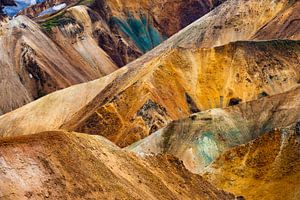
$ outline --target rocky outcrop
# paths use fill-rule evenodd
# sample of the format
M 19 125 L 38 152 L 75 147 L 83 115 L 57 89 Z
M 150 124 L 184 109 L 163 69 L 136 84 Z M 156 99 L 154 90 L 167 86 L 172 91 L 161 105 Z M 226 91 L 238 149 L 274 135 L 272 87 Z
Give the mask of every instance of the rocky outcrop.
M 86 199 L 90 198 L 101 199 L 219 199 L 234 199 L 233 195 L 217 189 L 210 184 L 198 175 L 193 174 L 187 171 L 179 160 L 171 156 L 163 155 L 142 159 L 130 153 L 123 151 L 102 137 L 75 133 L 60 132 L 56 131 L 43 133 L 27 136 L 9 138 L 0 140 L 0 178 L 1 198 L 11 200 L 22 199 Z

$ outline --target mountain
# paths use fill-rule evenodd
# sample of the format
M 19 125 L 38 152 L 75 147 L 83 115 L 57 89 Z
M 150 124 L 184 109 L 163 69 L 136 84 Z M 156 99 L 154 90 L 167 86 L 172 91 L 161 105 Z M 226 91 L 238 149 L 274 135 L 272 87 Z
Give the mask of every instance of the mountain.
M 3 136 L 28 134 L 56 129 L 72 130 L 85 133 L 103 135 L 120 146 L 124 147 L 146 136 L 164 126 L 170 121 L 184 117 L 198 111 L 218 107 L 224 107 L 259 98 L 284 92 L 296 86 L 299 80 L 299 63 L 300 43 L 291 41 L 272 41 L 268 42 L 238 42 L 215 48 L 194 50 L 181 48 L 143 64 L 143 60 L 139 59 L 128 66 L 104 78 L 85 84 L 72 87 L 49 95 L 10 113 L 0 117 L 0 129 Z
M 142 159 L 132 154 L 120 149 L 105 139 L 99 136 L 92 136 L 83 134 L 54 131 L 25 136 L 0 139 L 0 186 L 1 190 L 0 197 L 8 200 L 25 199 L 202 199 L 234 199 L 233 195 L 217 189 L 210 184 L 198 175 L 193 174 L 187 171 L 179 160 L 171 156 L 164 155 Z
M 142 65 L 140 60 L 104 78 L 85 84 L 72 87 L 49 95 L 8 114 L 0 117 L 0 129 L 4 136 L 13 135 L 27 134 L 55 129 L 75 130 L 81 132 L 92 134 L 100 134 L 107 137 L 121 146 L 125 146 L 142 138 L 173 120 L 178 119 L 198 111 L 218 107 L 224 107 L 259 98 L 284 92 L 297 85 L 299 80 L 299 57 L 300 49 L 299 42 L 285 41 L 271 41 L 269 42 L 238 42 L 223 46 L 210 49 L 194 50 L 178 49 L 169 54 L 159 57 L 153 61 Z M 32 116 L 26 118 L 22 116 Z
M 267 0 L 263 1 L 249 0 L 131 0 L 45 0 L 39 1 L 17 0 L 0 4 L 6 14 L 8 8 L 17 13 L 10 16 L 1 13 L 0 30 L 0 199 L 205 199 L 286 199 L 299 200 L 299 181 L 300 89 L 300 46 L 298 25 L 299 11 L 299 0 Z
M 54 91 L 68 87 L 72 85 L 92 80 L 108 74 L 120 67 L 134 60 L 155 46 L 149 45 L 149 41 L 157 41 L 156 46 L 163 40 L 157 40 L 152 37 L 167 38 L 194 19 L 190 16 L 201 16 L 216 6 L 212 11 L 172 37 L 136 62 L 130 63 L 129 68 L 149 62 L 153 62 L 157 57 L 170 54 L 176 48 L 191 48 L 195 49 L 215 47 L 217 45 L 224 45 L 232 41 L 252 39 L 268 23 L 282 13 L 288 12 L 299 4 L 287 0 L 258 2 L 239 0 L 222 2 L 218 1 L 211 1 L 204 3 L 200 1 L 195 2 L 191 0 L 187 6 L 195 8 L 199 13 L 192 11 L 189 18 L 183 11 L 171 17 L 164 11 L 170 6 L 167 2 L 158 8 L 152 6 L 150 2 L 146 1 L 142 3 L 133 2 L 129 5 L 123 2 L 105 1 L 97 1 L 78 6 L 79 2 L 67 1 L 67 7 L 54 13 L 38 17 L 27 15 L 33 19 L 20 16 L 2 25 L 0 42 L 1 46 L 1 63 L 4 79 L 0 87 L 1 92 L 5 97 L 1 98 L 0 113 L 6 113 Z M 139 13 L 146 13 L 145 16 L 152 16 L 145 21 L 136 19 Z M 40 4 L 33 5 L 32 9 L 42 5 L 55 5 L 56 1 L 50 2 L 46 1 Z M 173 14 L 186 7 L 179 3 L 177 7 L 173 6 L 169 9 L 175 9 Z M 175 22 L 179 15 L 185 23 Z M 9 49 L 17 49 L 12 57 Z M 267 4 L 274 4 L 270 10 Z M 9 59 L 20 60 L 19 63 Z M 143 50 L 146 44 L 150 47 Z M 16 38 L 12 41 L 6 38 Z M 197 9 L 201 5 L 203 10 Z M 148 135 L 147 130 L 143 135 Z M 167 27 L 166 24 L 174 24 Z M 165 31 L 160 27 L 166 27 Z M 167 17 L 170 21 L 166 22 Z M 143 24 L 147 25 L 146 29 Z

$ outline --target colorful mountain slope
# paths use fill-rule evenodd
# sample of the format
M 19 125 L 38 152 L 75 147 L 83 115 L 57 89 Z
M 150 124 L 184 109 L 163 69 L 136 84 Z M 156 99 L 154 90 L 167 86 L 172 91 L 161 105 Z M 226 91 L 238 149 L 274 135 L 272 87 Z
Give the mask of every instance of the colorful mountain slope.
M 92 136 L 78 133 L 56 132 L 47 132 L 34 135 L 8 138 L 0 140 L 0 198 L 9 200 L 24 199 L 202 199 L 234 199 L 233 195 L 222 191 L 215 188 L 198 175 L 193 174 L 187 171 L 179 160 L 171 156 L 164 155 L 142 159 L 132 154 L 123 151 L 105 139 L 99 136 Z
M 179 48 L 146 63 L 141 59 L 103 79 L 88 84 L 90 88 L 96 88 L 92 98 L 85 98 L 92 93 L 88 90 L 78 91 L 77 100 L 72 96 L 68 97 L 69 93 L 81 87 L 77 86 L 63 90 L 25 106 L 0 118 L 0 129 L 3 136 L 26 134 L 56 129 L 73 130 L 86 133 L 103 135 L 120 146 L 124 147 L 146 136 L 164 126 L 170 121 L 185 117 L 200 110 L 226 106 L 256 99 L 263 96 L 281 93 L 290 89 L 297 85 L 299 80 L 299 62 L 300 46 L 299 42 L 289 41 L 272 41 L 268 42 L 238 42 L 223 46 L 210 49 L 200 49 L 190 50 Z M 72 99 L 70 104 L 63 104 L 61 99 Z M 61 109 L 70 110 L 69 114 L 61 111 Z M 43 115 L 36 114 L 42 111 Z M 30 118 L 22 116 L 33 116 Z
M 171 123 L 167 126 L 144 139 L 126 148 L 140 155 L 168 153 L 177 157 L 181 160 L 189 170 L 195 173 L 200 173 L 220 155 L 225 151 L 233 147 L 244 144 L 254 139 L 263 134 L 276 128 L 282 128 L 295 125 L 300 116 L 300 86 L 288 92 L 260 99 L 235 106 L 222 109 L 214 109 L 202 112 L 192 115 L 188 118 L 178 120 Z
M 126 17 L 136 17 L 138 13 L 146 12 L 151 6 L 148 2 L 127 4 L 110 1 L 96 1 L 90 9 L 84 6 L 75 6 L 53 16 L 37 19 L 44 30 L 45 34 L 41 32 L 35 23 L 24 17 L 20 16 L 1 27 L 1 37 L 5 41 L 9 38 L 19 36 L 11 44 L 4 43 L 0 53 L 4 56 L 9 54 L 8 49 L 16 47 L 20 55 L 16 54 L 12 58 L 21 59 L 20 63 L 9 61 L 10 56 L 2 59 L 3 65 L 17 71 L 8 76 L 4 73 L 4 77 L 13 77 L 4 83 L 2 89 L 9 98 L 3 98 L 0 112 L 5 113 L 21 106 L 43 95 L 74 84 L 87 81 L 112 72 L 117 66 L 121 66 L 139 57 L 142 53 L 135 41 L 117 26 L 111 24 L 113 18 L 125 26 L 135 27 L 139 31 L 138 24 L 151 25 L 142 19 L 138 22 L 134 19 L 124 22 Z M 179 33 L 142 58 L 139 62 L 131 64 L 131 66 L 153 61 L 159 56 L 171 54 L 175 48 L 183 47 L 188 48 L 192 46 L 201 47 L 209 47 L 221 44 L 225 44 L 231 41 L 250 39 L 264 25 L 290 6 L 291 1 L 283 0 L 274 2 L 270 0 L 261 2 L 235 0 L 226 2 Z M 151 34 L 138 31 L 140 35 L 135 38 L 139 40 L 152 34 L 158 35 L 149 27 L 143 30 L 151 31 Z M 215 5 L 217 6 L 220 2 L 199 3 L 201 5 L 210 9 Z M 26 42 L 22 42 L 23 37 L 34 38 L 32 42 L 38 49 Z M 45 58 L 41 61 L 40 55 L 36 56 L 37 53 L 52 55 L 51 59 Z M 152 11 L 157 17 L 163 7 Z M 67 66 L 65 71 L 57 62 L 61 62 Z M 23 54 L 30 57 L 30 61 L 22 59 Z M 123 15 L 128 11 L 132 10 L 133 15 Z M 54 72 L 60 80 L 51 77 Z M 266 6 L 268 3 L 273 5 L 271 9 Z M 167 16 L 162 15 L 162 19 L 157 21 L 163 21 Z M 50 76 L 50 80 L 45 80 L 45 75 Z M 144 45 L 150 40 L 144 38 Z M 32 31 L 36 32 L 35 36 L 31 36 Z M 30 46 L 30 51 L 23 52 Z M 161 32 L 156 25 L 154 28 Z M 150 41 L 157 41 L 153 37 Z M 15 95 L 16 87 L 19 91 Z M 15 42 L 22 43 L 16 46 Z M 30 31 L 25 28 L 32 27 Z M 165 6 L 170 6 L 166 1 Z M 36 41 L 44 41 L 36 44 Z M 8 32 L 6 27 L 10 27 Z
M 246 144 L 229 150 L 223 154 L 211 165 L 206 170 L 206 178 L 219 187 L 226 189 L 238 195 L 242 195 L 247 199 L 257 200 L 261 199 L 280 200 L 296 200 L 300 198 L 299 190 L 300 186 L 300 134 L 293 129 L 289 128 L 273 131 L 262 136 Z
M 0 114 L 7 113 L 0 117 L 0 199 L 240 199 L 299 199 L 300 177 L 300 114 L 300 47 L 298 25 L 299 1 L 293 0 L 230 0 L 226 1 L 202 0 L 134 0 L 130 1 L 124 0 L 47 0 L 23 10 L 15 19 L 0 18 Z M 217 189 L 214 185 L 234 194 Z

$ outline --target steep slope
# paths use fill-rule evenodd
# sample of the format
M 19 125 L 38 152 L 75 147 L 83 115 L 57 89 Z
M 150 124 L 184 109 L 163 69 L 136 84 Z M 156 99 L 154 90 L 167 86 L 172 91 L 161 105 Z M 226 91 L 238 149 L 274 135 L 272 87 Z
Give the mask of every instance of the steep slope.
M 171 123 L 166 127 L 156 132 L 144 139 L 128 147 L 129 150 L 141 155 L 166 153 L 171 154 L 181 159 L 189 170 L 195 173 L 201 173 L 203 169 L 216 159 L 223 152 L 235 146 L 244 144 L 273 129 L 278 128 L 283 128 L 295 124 L 300 117 L 300 86 L 291 91 L 273 96 L 223 109 L 214 109 L 198 113 L 193 115 L 188 118 L 178 120 Z
M 80 53 L 86 56 L 92 56 L 96 59 L 100 59 L 93 49 L 99 47 L 105 51 L 118 67 L 121 67 L 142 55 L 142 52 L 128 39 L 121 36 L 110 28 L 109 24 L 97 13 L 85 6 L 75 6 L 70 8 L 63 14 L 47 20 L 43 20 L 39 22 L 49 37 L 64 49 L 74 49 L 78 51 L 77 49 L 83 46 L 87 52 Z M 73 24 L 64 25 L 63 21 L 67 20 L 73 20 Z M 80 34 L 73 34 L 78 32 L 78 27 L 80 31 Z M 85 43 L 88 45 L 81 44 L 85 41 L 90 41 Z
M 99 136 L 92 136 L 78 133 L 56 132 L 47 132 L 34 135 L 3 139 L 0 140 L 0 198 L 16 200 L 17 199 L 135 199 L 234 199 L 233 195 L 224 192 L 217 189 L 197 175 L 192 174 L 185 169 L 180 161 L 171 156 L 160 156 L 141 159 L 120 149 L 105 139 Z
M 1 30 L 0 41 L 0 75 L 1 79 L 0 88 L 0 102 L 0 113 L 8 112 L 44 95 L 52 92 L 72 85 L 89 81 L 110 73 L 117 69 L 114 63 L 108 58 L 105 52 L 98 47 L 87 39 L 79 43 L 91 47 L 94 55 L 85 56 L 85 50 L 89 48 L 78 47 L 77 51 L 67 51 L 70 49 L 63 49 L 58 46 L 51 40 L 40 30 L 39 26 L 24 16 L 20 16 L 8 22 Z M 97 61 L 92 57 L 97 53 Z
M 287 9 L 282 13 L 281 13 L 274 19 L 269 22 L 256 33 L 253 37 L 253 39 L 263 40 L 264 39 L 272 39 L 276 38 L 287 39 L 300 40 L 300 11 L 299 13 L 300 7 L 300 2 L 298 0 L 294 3 Z
M 120 146 L 126 146 L 150 134 L 173 120 L 178 119 L 199 111 L 217 107 L 222 107 L 259 98 L 263 96 L 277 94 L 289 90 L 299 83 L 299 66 L 300 43 L 292 41 L 271 41 L 269 42 L 238 42 L 223 46 L 210 49 L 185 49 L 179 48 L 145 63 L 145 59 L 139 59 L 128 66 L 101 80 L 95 81 L 87 84 L 91 88 L 97 88 L 91 98 L 86 97 L 91 94 L 87 89 L 81 89 L 81 86 L 75 86 L 48 96 L 8 114 L 0 117 L 0 132 L 5 136 L 27 134 L 56 129 L 73 130 L 86 133 L 103 135 Z M 77 96 L 67 96 L 76 90 Z M 62 104 L 64 98 L 69 104 Z
M 247 199 L 257 200 L 261 199 L 280 200 L 296 200 L 300 198 L 299 190 L 300 186 L 300 133 L 295 131 L 295 129 L 286 128 L 286 129 L 274 131 L 264 135 L 244 145 L 231 149 L 223 154 L 211 165 L 206 170 L 207 172 L 205 176 L 215 185 L 227 190 L 233 192 L 237 195 L 242 195 Z
M 113 17 L 113 19 L 120 27 L 118 28 L 130 28 L 126 30 L 132 30 L 135 34 L 135 26 L 139 26 L 144 21 L 148 22 L 152 26 L 159 32 L 161 36 L 165 36 L 169 37 L 210 11 L 214 8 L 221 4 L 225 0 L 180 0 L 176 1 L 166 0 L 156 0 L 152 1 L 146 0 L 134 0 L 130 1 L 122 0 L 110 0 L 102 1 L 96 0 L 94 5 L 95 9 L 101 13 L 105 13 L 107 17 Z

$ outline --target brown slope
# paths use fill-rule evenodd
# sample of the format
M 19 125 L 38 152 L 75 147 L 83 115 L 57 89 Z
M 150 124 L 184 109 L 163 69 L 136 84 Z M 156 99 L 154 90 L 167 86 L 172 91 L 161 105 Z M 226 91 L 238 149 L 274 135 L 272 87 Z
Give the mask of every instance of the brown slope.
M 276 128 L 284 128 L 295 124 L 300 118 L 300 86 L 287 92 L 238 105 L 233 107 L 229 107 L 222 109 L 214 109 L 194 114 L 187 118 L 174 121 L 164 128 L 156 132 L 142 140 L 126 148 L 140 155 L 158 154 L 163 153 L 171 154 L 179 158 L 189 170 L 195 173 L 199 173 L 203 172 L 204 168 L 210 164 L 222 154 L 229 149 L 247 143 L 252 140 L 265 133 Z
M 141 159 L 118 148 L 102 137 L 76 133 L 58 132 L 48 132 L 34 135 L 3 139 L 0 140 L 0 198 L 9 199 L 113 199 L 230 199 L 234 199 L 233 195 L 224 192 L 217 189 L 197 175 L 192 174 L 185 169 L 180 161 L 171 156 L 160 156 Z
M 2 29 L 3 31 L 0 40 L 0 56 L 1 84 L 0 88 L 1 92 L 1 96 L 0 113 L 8 112 L 44 95 L 63 88 L 76 84 L 89 81 L 95 79 L 112 72 L 117 68 L 104 52 L 99 48 L 93 48 L 92 42 L 86 40 L 81 42 L 92 48 L 94 52 L 103 61 L 99 62 L 90 61 L 93 56 L 85 57 L 80 52 L 72 51 L 66 51 L 59 47 L 40 30 L 39 26 L 24 16 L 20 16 L 8 22 Z
M 300 40 L 300 2 L 298 0 L 294 3 L 287 9 L 282 13 L 279 14 L 276 18 L 272 20 L 259 30 L 258 31 L 253 37 L 253 39 L 261 40 L 279 38 L 283 39 L 287 39 Z
M 274 131 L 264 135 L 244 145 L 232 149 L 226 152 L 222 155 L 207 169 L 206 178 L 221 188 L 226 189 L 238 195 L 243 195 L 246 199 L 253 200 L 266 199 L 275 200 L 296 200 L 300 198 L 299 187 L 300 189 L 300 152 L 299 131 L 298 133 L 288 128 L 280 131 Z
M 286 91 L 297 85 L 299 78 L 299 58 L 300 48 L 298 42 L 288 41 L 272 41 L 270 42 L 239 42 L 211 49 L 201 49 L 195 50 L 177 49 L 150 62 L 143 64 L 143 59 L 139 59 L 130 66 L 124 68 L 101 80 L 85 84 L 95 89 L 95 93 L 89 93 L 89 91 L 78 86 L 67 89 L 48 96 L 11 113 L 0 117 L 0 129 L 3 136 L 7 136 L 33 133 L 61 128 L 68 130 L 76 130 L 86 133 L 103 135 L 121 146 L 126 146 L 148 135 L 172 120 L 181 118 L 198 111 L 218 107 L 226 107 L 232 99 L 240 98 L 243 102 L 259 98 L 263 95 L 272 95 Z M 70 102 L 65 106 L 64 101 Z M 69 95 L 75 92 L 76 96 Z

